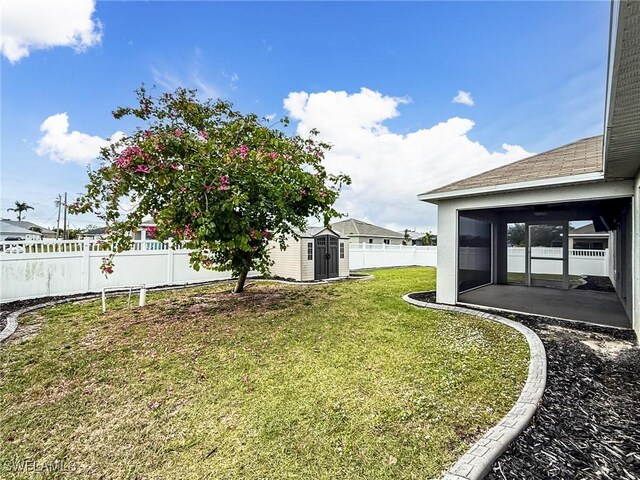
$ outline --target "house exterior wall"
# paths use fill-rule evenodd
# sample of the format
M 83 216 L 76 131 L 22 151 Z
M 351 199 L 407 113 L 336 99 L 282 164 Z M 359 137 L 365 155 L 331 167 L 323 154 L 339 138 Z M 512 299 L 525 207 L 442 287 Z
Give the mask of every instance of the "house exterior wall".
M 270 269 L 272 275 L 284 278 L 288 278 L 300 281 L 302 280 L 301 261 L 300 251 L 302 246 L 300 242 L 292 238 L 286 242 L 287 248 L 281 251 L 279 243 L 274 241 L 270 242 L 271 251 L 270 252 L 270 258 L 274 263 Z
M 603 182 L 579 185 L 569 185 L 524 191 L 514 191 L 481 196 L 439 200 L 438 204 L 437 297 L 437 302 L 454 305 L 457 301 L 457 255 L 458 211 L 488 208 L 493 208 L 522 205 L 530 205 L 621 197 L 627 197 L 632 195 L 634 191 L 634 181 Z
M 640 337 L 640 170 L 635 178 L 634 191 L 635 193 L 633 201 L 633 214 L 632 218 L 633 228 L 632 253 L 633 287 L 632 317 L 633 327 L 637 335 Z

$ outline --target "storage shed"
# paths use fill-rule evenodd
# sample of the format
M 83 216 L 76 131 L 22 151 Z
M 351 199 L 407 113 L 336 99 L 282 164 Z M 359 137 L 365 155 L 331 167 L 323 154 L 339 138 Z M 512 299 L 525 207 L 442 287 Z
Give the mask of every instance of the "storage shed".
M 270 270 L 273 276 L 302 281 L 324 280 L 334 278 L 346 278 L 349 274 L 349 237 L 343 236 L 328 228 L 312 227 L 306 231 L 298 234 L 299 238 L 287 240 L 287 250 L 281 250 L 278 242 L 272 242 L 271 259 L 274 263 Z

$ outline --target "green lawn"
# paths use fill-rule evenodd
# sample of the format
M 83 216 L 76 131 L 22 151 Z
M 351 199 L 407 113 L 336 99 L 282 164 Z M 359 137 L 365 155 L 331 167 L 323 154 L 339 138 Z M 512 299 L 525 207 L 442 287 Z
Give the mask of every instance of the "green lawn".
M 507 277 L 507 282 L 512 283 L 525 284 L 526 280 L 525 273 L 508 272 Z M 562 275 L 550 274 L 534 274 L 534 279 L 545 280 L 551 280 L 560 283 L 562 282 Z M 577 286 L 583 284 L 582 277 L 578 275 L 569 275 L 569 287 Z
M 529 351 L 525 339 L 511 329 L 478 318 L 411 307 L 400 299 L 405 292 L 434 289 L 436 271 L 425 267 L 374 271 L 375 279 L 309 287 L 266 283 L 252 284 L 244 295 L 231 295 L 229 284 L 149 294 L 147 307 L 127 309 L 124 298 L 109 300 L 110 311 L 102 316 L 99 301 L 61 305 L 22 318 L 24 338 L 0 345 L 0 478 L 35 478 L 31 475 L 11 472 L 17 461 L 32 460 L 42 465 L 56 460 L 97 474 L 90 478 L 332 479 L 430 478 L 438 476 L 483 432 L 490 428 L 512 407 L 526 378 Z

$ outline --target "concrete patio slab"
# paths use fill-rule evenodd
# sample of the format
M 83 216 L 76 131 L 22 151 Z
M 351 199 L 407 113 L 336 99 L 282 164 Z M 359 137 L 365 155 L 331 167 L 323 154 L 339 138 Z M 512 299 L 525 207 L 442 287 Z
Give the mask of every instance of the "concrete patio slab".
M 534 314 L 565 319 L 618 328 L 631 328 L 631 323 L 616 293 L 572 289 L 566 290 L 550 288 L 491 284 L 459 295 L 459 302 L 467 304 L 497 308 L 517 312 Z

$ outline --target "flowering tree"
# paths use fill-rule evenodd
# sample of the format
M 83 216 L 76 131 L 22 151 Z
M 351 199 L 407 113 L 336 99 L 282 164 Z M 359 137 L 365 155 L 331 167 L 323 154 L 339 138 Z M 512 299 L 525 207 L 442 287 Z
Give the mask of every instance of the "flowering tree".
M 152 215 L 157 225 L 146 232 L 161 241 L 170 238 L 191 249 L 190 262 L 196 270 L 201 267 L 224 271 L 229 270 L 239 278 L 234 292 L 242 292 L 247 274 L 252 269 L 267 275 L 270 264 L 268 242 L 274 239 L 284 248 L 286 239 L 306 227 L 307 217 L 316 217 L 328 224 L 332 217 L 340 216 L 333 206 L 342 185 L 351 183 L 348 176 L 328 174 L 321 163 L 329 145 L 314 140 L 288 135 L 278 129 L 267 126 L 255 114 L 244 115 L 236 111 L 225 100 L 198 102 L 194 91 L 181 88 L 158 97 L 151 96 L 143 86 L 137 92 L 139 104 L 136 108 L 118 108 L 113 113 L 116 119 L 131 115 L 144 125 L 101 151 L 101 168 L 89 172 L 90 184 L 71 209 L 75 213 L 93 212 L 106 222 L 114 253 L 104 260 L 102 268 L 106 274 L 113 272 L 113 255 L 132 247 L 132 236 L 145 216 Z M 135 205 L 128 215 L 121 214 L 120 205 L 125 200 Z M 287 125 L 287 118 L 279 123 Z

